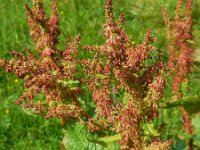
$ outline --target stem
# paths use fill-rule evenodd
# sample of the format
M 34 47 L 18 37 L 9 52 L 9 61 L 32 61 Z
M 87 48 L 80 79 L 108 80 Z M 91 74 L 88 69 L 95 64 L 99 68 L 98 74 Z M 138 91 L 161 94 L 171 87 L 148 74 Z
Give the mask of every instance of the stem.
M 64 136 L 61 143 L 61 150 L 66 150 L 67 149 L 66 144 L 67 137 L 66 134 L 65 125 L 65 121 L 62 117 L 61 119 L 62 131 L 62 132 L 64 135 Z

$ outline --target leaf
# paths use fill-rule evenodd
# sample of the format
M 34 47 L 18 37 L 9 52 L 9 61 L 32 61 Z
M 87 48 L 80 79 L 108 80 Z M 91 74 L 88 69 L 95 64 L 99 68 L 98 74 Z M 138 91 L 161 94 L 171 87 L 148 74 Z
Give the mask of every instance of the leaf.
M 52 74 L 54 76 L 56 76 L 58 72 L 57 70 L 55 71 L 53 71 Z
M 200 134 L 200 116 L 199 115 L 195 115 L 195 116 L 192 120 L 192 124 L 195 129 L 196 133 L 199 134 Z
M 200 118 L 199 114 L 196 114 L 192 119 L 192 124 L 195 130 L 195 135 L 193 137 L 193 145 L 194 145 L 199 148 L 200 148 Z
M 37 117 L 36 116 L 38 115 L 35 115 L 34 111 L 30 109 L 26 108 L 25 110 L 23 107 L 23 111 L 28 115 Z
M 183 106 L 186 111 L 191 114 L 194 113 L 196 113 L 200 111 L 200 96 L 198 95 L 194 95 L 196 96 L 187 96 L 180 99 L 165 103 L 166 104 L 161 105 L 161 108 L 169 108 Z
M 81 82 L 77 80 L 70 80 L 62 82 L 65 84 L 63 85 L 68 85 L 77 84 Z
M 65 131 L 65 135 L 63 141 L 67 149 L 72 150 L 88 150 L 92 149 L 99 150 L 119 150 L 120 148 L 119 144 L 115 142 L 117 142 L 121 138 L 120 135 L 107 136 L 103 137 L 99 137 L 97 134 L 89 133 L 84 125 L 77 123 L 76 124 L 76 125 L 72 127 L 73 126 L 68 126 L 66 130 Z
M 96 74 L 96 78 L 103 79 L 104 79 L 106 78 L 107 77 L 102 74 Z
M 186 79 L 183 83 L 182 81 L 181 88 L 181 90 L 183 94 L 183 95 L 187 95 L 188 87 L 188 81 Z
M 120 134 L 115 135 L 109 136 L 99 138 L 99 139 L 97 140 L 102 141 L 106 143 L 112 143 L 116 141 L 119 141 L 121 138 Z
M 72 127 L 69 128 L 69 126 L 67 130 L 65 130 L 65 137 L 64 142 L 65 142 L 64 144 L 66 145 L 67 149 L 74 150 L 75 150 L 79 147 L 80 150 L 85 150 L 87 146 L 87 142 L 83 135 L 84 135 L 85 131 L 83 128 L 84 127 L 79 126 L 79 127 L 75 129 Z
M 103 149 L 104 146 L 99 142 L 95 142 L 95 140 L 88 140 L 87 137 L 89 133 L 88 133 L 86 127 L 82 125 L 77 123 L 74 127 L 71 126 L 66 129 L 68 130 L 65 130 L 65 137 L 64 141 L 67 149 L 72 150 L 83 150 L 94 149 L 98 150 Z
M 78 84 L 81 82 L 77 80 L 66 80 L 68 81 L 61 80 L 57 80 L 57 83 L 60 83 L 64 85 L 62 86 L 66 86 L 70 88 L 75 89 L 77 88 L 77 84 Z
M 147 124 L 149 123 L 145 123 L 144 125 L 143 123 L 143 129 L 145 134 L 148 135 L 158 136 L 161 134 L 159 133 L 158 132 L 154 127 L 154 124 L 153 123 Z
M 187 40 L 188 43 L 191 44 L 195 44 L 195 41 L 191 40 Z

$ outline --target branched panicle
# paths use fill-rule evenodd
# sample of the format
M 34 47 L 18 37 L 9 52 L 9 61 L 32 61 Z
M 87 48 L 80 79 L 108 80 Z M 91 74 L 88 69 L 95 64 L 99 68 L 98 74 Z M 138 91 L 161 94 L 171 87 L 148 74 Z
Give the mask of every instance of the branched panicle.
M 58 27 L 59 23 L 59 19 L 58 17 L 56 0 L 53 0 L 52 9 L 52 13 L 50 18 L 48 19 L 46 18 L 42 1 L 34 0 L 34 6 L 32 10 L 26 5 L 25 4 L 25 9 L 27 13 L 28 22 L 30 27 L 30 32 L 33 39 L 36 44 L 36 46 L 40 55 L 41 55 L 44 57 L 49 57 L 54 56 L 57 50 L 56 47 L 55 47 L 58 41 L 58 37 L 60 33 L 60 29 Z
M 183 0 L 178 0 L 175 13 L 175 17 L 173 19 L 169 19 L 167 12 L 163 9 L 163 14 L 165 17 L 165 21 L 168 31 L 168 36 L 169 44 L 168 42 L 169 57 L 168 66 L 173 77 L 173 80 L 172 91 L 174 95 L 180 96 L 180 91 L 179 93 L 181 83 L 186 79 L 188 75 L 191 71 L 193 61 L 194 53 L 194 49 L 192 48 L 192 44 L 194 39 L 192 33 L 192 0 L 186 0 L 185 9 L 184 8 L 183 4 Z
M 183 0 L 178 0 L 177 2 L 175 14 L 174 18 L 170 19 L 168 16 L 167 12 L 163 9 L 163 14 L 165 18 L 165 22 L 167 27 L 168 37 L 168 48 L 169 54 L 168 67 L 170 70 L 173 81 L 172 86 L 172 92 L 175 98 L 179 98 L 182 97 L 180 90 L 181 85 L 184 81 L 186 83 L 188 78 L 188 74 L 191 73 L 193 63 L 194 59 L 194 50 L 192 47 L 192 43 L 194 43 L 194 38 L 192 34 L 192 28 L 193 24 L 192 19 L 192 4 L 193 0 L 186 0 L 184 4 Z M 183 124 L 185 130 L 188 134 L 192 134 L 193 131 L 191 122 L 189 114 L 183 109 L 181 109 L 183 116 L 184 123 Z M 188 149 L 192 149 L 190 143 L 188 143 Z M 185 4 L 185 6 L 182 5 Z
M 141 126 L 142 122 L 151 122 L 154 118 L 158 116 L 158 101 L 162 98 L 165 86 L 165 66 L 162 60 L 162 53 L 159 49 L 156 62 L 152 65 L 148 64 L 148 60 L 152 60 L 152 53 L 156 52 L 155 46 L 150 45 L 156 41 L 150 30 L 148 30 L 143 43 L 134 47 L 132 46 L 130 38 L 126 33 L 122 26 L 124 19 L 123 15 L 120 16 L 118 22 L 115 22 L 112 11 L 112 0 L 107 0 L 105 8 L 106 14 L 106 21 L 103 27 L 106 40 L 104 44 L 100 46 L 97 45 L 93 46 L 85 46 L 82 48 L 95 54 L 94 58 L 83 62 L 83 68 L 88 76 L 89 78 L 85 82 L 89 85 L 88 88 L 93 94 L 93 99 L 96 106 L 96 113 L 98 117 L 97 122 L 102 122 L 103 126 L 120 134 L 122 138 L 121 141 L 122 149 L 140 149 L 145 145 L 142 136 Z M 123 91 L 123 96 L 119 99 L 119 90 Z
M 77 56 L 77 51 L 80 39 L 80 35 L 77 36 L 73 42 L 68 41 L 67 46 L 63 53 L 61 57 L 55 57 L 59 55 L 56 46 L 58 42 L 58 37 L 60 33 L 59 25 L 59 21 L 57 9 L 57 4 L 56 0 L 53 0 L 52 7 L 52 13 L 49 19 L 47 18 L 45 14 L 42 0 L 33 0 L 33 8 L 31 9 L 25 4 L 25 9 L 27 13 L 27 17 L 30 28 L 30 32 L 39 54 L 39 59 L 36 59 L 34 55 L 33 56 L 29 50 L 26 56 L 21 53 L 14 51 L 10 53 L 15 57 L 8 61 L 4 59 L 1 59 L 0 62 L 1 67 L 6 71 L 15 73 L 17 76 L 25 81 L 24 86 L 24 92 L 19 98 L 16 103 L 21 104 L 23 108 L 28 108 L 33 110 L 37 113 L 41 113 L 46 114 L 46 118 L 53 117 L 58 117 L 63 119 L 76 118 L 80 119 L 84 113 L 77 99 L 80 92 L 80 85 L 74 81 L 78 80 L 75 78 L 76 71 L 77 73 L 76 66 L 78 62 L 76 58 Z M 37 99 L 37 96 L 42 93 L 45 97 L 45 99 Z M 70 81 L 76 83 L 73 87 L 70 82 Z
M 57 8 L 57 4 L 56 0 L 53 0 L 52 9 L 52 15 L 51 15 L 49 20 L 48 20 L 47 24 L 49 31 L 55 38 L 57 40 L 57 36 L 58 37 L 60 33 L 60 30 L 58 26 L 59 24 L 59 20 Z M 55 41 L 57 42 L 59 41 L 57 41 Z
M 105 11 L 106 15 L 105 13 L 106 19 L 112 19 L 113 20 L 114 19 L 112 9 L 112 0 L 107 0 L 106 3 L 105 7 Z

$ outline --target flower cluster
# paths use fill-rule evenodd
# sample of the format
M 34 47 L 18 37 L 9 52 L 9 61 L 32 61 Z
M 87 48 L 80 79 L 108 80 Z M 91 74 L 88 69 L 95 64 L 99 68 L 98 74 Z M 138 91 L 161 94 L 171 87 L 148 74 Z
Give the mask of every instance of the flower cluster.
M 93 99 L 96 106 L 96 119 L 103 124 L 105 128 L 112 130 L 121 135 L 121 141 L 122 149 L 141 149 L 144 145 L 143 132 L 142 134 L 141 126 L 144 122 L 148 123 L 158 116 L 158 102 L 162 97 L 165 86 L 165 66 L 163 63 L 161 50 L 157 51 L 151 44 L 155 42 L 155 41 L 150 30 L 148 30 L 143 43 L 134 47 L 131 43 L 130 37 L 126 33 L 122 26 L 124 15 L 119 16 L 118 22 L 115 22 L 112 11 L 112 0 L 107 0 L 105 9 L 106 11 L 106 22 L 103 27 L 106 40 L 104 44 L 100 46 L 84 46 L 83 49 L 87 50 L 94 56 L 93 59 L 83 60 L 83 67 L 89 79 L 84 82 L 88 84 L 88 89 L 92 92 Z M 153 58 L 151 54 L 157 52 L 157 58 Z
M 58 42 L 58 37 L 60 33 L 60 29 L 58 28 L 59 22 L 56 0 L 53 0 L 52 7 L 52 13 L 49 19 L 47 19 L 44 11 L 43 2 L 40 0 L 33 0 L 33 7 L 32 11 L 26 4 L 25 8 L 27 15 L 28 23 L 30 27 L 30 33 L 38 51 L 39 58 L 33 55 L 29 49 L 26 56 L 21 53 L 14 51 L 10 54 L 16 57 L 8 61 L 1 59 L 0 64 L 4 69 L 5 71 L 14 73 L 21 79 L 25 80 L 24 87 L 24 92 L 17 101 L 16 104 L 22 104 L 23 108 L 28 108 L 38 113 L 42 113 L 46 114 L 45 118 L 54 117 L 59 117 L 64 119 L 75 118 L 80 118 L 83 110 L 82 110 L 76 96 L 80 94 L 80 87 L 78 83 L 73 87 L 69 86 L 68 81 L 76 81 L 75 75 L 77 71 L 76 69 L 77 59 L 71 59 L 76 58 L 77 54 L 77 50 L 80 39 L 80 34 L 75 38 L 74 42 L 68 42 L 66 48 L 63 52 L 60 51 L 55 47 Z M 45 96 L 44 100 L 41 99 L 37 100 L 37 96 L 41 94 Z
M 163 12 L 165 19 L 166 27 L 167 25 L 168 37 L 169 42 L 168 45 L 169 57 L 168 66 L 172 75 L 173 75 L 173 81 L 172 90 L 173 94 L 178 97 L 182 96 L 180 94 L 180 86 L 182 82 L 186 79 L 191 70 L 194 57 L 194 49 L 193 49 L 191 44 L 193 43 L 192 26 L 192 0 L 186 0 L 185 9 L 183 6 L 183 0 L 178 0 L 176 8 L 175 16 L 171 21 L 169 18 L 167 13 L 164 9 Z
M 194 39 L 192 33 L 193 22 L 192 21 L 192 0 L 187 0 L 184 4 L 183 0 L 178 0 L 177 2 L 175 14 L 174 18 L 170 20 L 168 15 L 166 11 L 163 9 L 163 14 L 165 18 L 165 23 L 167 27 L 168 35 L 168 48 L 169 54 L 168 67 L 170 70 L 171 75 L 173 79 L 172 88 L 172 92 L 175 99 L 183 97 L 182 96 L 180 90 L 181 84 L 185 82 L 187 85 L 187 81 L 188 75 L 191 72 L 194 59 L 194 49 L 192 48 L 192 44 Z M 193 132 L 192 126 L 189 114 L 183 108 L 181 109 L 183 116 L 184 123 L 183 125 L 185 130 L 188 134 L 192 134 Z M 188 141 L 188 149 L 192 149 L 190 145 L 191 145 Z M 182 5 L 185 4 L 185 6 Z

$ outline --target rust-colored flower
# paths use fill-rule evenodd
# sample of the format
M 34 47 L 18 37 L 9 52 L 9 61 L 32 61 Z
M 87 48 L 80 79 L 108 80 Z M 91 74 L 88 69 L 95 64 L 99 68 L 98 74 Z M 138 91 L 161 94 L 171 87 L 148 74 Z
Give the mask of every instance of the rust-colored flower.
M 162 98 L 165 86 L 165 66 L 162 61 L 162 54 L 159 49 L 157 58 L 153 64 L 148 64 L 148 60 L 153 60 L 152 55 L 157 50 L 151 44 L 157 40 L 152 35 L 151 31 L 148 30 L 143 43 L 138 45 L 135 47 L 132 46 L 130 37 L 126 33 L 122 26 L 124 15 L 119 16 L 118 22 L 115 22 L 112 11 L 112 0 L 107 0 L 105 8 L 106 12 L 106 21 L 103 27 L 106 40 L 104 44 L 100 46 L 97 45 L 93 46 L 85 46 L 82 48 L 96 54 L 93 59 L 83 61 L 83 67 L 85 72 L 89 78 L 85 81 L 89 86 L 88 90 L 90 90 L 93 94 L 93 99 L 96 106 L 97 122 L 102 123 L 107 130 L 112 130 L 121 135 L 121 149 L 140 149 L 146 144 L 143 140 L 143 134 L 141 128 L 142 123 L 146 122 L 147 123 L 151 122 L 154 118 L 158 116 L 158 101 Z M 120 95 L 121 90 L 121 97 Z

